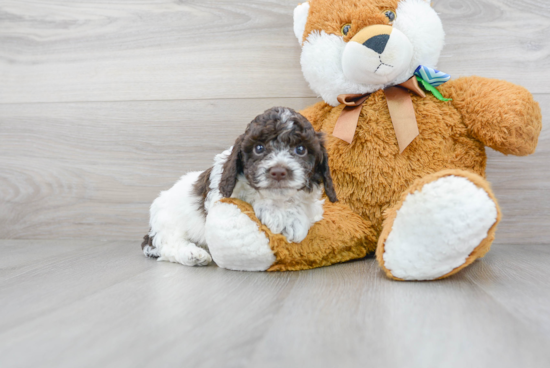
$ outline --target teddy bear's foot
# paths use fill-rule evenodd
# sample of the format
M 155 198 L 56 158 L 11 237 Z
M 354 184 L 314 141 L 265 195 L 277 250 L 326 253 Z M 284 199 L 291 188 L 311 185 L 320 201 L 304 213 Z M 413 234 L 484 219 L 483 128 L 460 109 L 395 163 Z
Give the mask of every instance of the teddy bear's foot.
M 501 217 L 497 202 L 486 180 L 473 173 L 457 170 L 448 170 L 428 176 L 415 182 L 403 196 L 401 201 L 387 212 L 387 216 L 377 249 L 377 259 L 389 278 L 399 280 L 433 280 L 447 277 L 459 271 L 487 253 L 493 240 L 496 227 Z
M 219 267 L 233 270 L 244 271 L 264 271 L 274 264 L 276 260 L 272 250 L 269 245 L 269 241 L 264 232 L 260 231 L 258 224 L 253 221 L 234 204 L 221 201 L 214 204 L 207 216 L 205 232 L 208 246 L 214 260 Z

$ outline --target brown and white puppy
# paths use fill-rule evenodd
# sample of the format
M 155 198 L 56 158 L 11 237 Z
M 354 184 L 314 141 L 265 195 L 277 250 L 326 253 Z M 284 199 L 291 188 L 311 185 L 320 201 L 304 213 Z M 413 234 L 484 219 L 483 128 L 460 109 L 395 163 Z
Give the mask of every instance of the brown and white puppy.
M 322 134 L 315 131 L 307 119 L 290 108 L 275 107 L 256 117 L 247 127 L 245 133 L 237 139 L 234 146 L 215 157 L 213 167 L 203 172 L 194 172 L 186 174 L 170 189 L 161 193 L 150 208 L 150 233 L 146 235 L 142 246 L 144 254 L 149 257 L 158 257 L 158 260 L 175 262 L 190 266 L 207 264 L 211 261 L 205 237 L 205 223 L 210 207 L 223 197 L 231 197 L 240 199 L 251 204 L 258 219 L 274 233 L 281 233 L 291 242 L 301 242 L 306 236 L 311 226 L 322 218 L 324 201 L 321 197 L 323 188 L 330 201 L 335 202 L 337 198 L 334 190 Z

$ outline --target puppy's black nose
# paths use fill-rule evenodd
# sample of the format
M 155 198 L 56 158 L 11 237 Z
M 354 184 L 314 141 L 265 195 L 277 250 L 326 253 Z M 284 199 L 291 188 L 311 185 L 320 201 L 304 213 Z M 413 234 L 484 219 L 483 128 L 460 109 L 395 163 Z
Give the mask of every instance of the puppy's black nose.
M 269 176 L 273 179 L 279 181 L 286 179 L 288 174 L 286 169 L 282 167 L 278 166 L 276 167 L 274 167 L 269 170 Z
M 378 35 L 371 38 L 364 42 L 363 45 L 371 49 L 379 54 L 383 53 L 386 47 L 390 37 L 390 35 L 386 34 L 381 34 L 383 35 Z

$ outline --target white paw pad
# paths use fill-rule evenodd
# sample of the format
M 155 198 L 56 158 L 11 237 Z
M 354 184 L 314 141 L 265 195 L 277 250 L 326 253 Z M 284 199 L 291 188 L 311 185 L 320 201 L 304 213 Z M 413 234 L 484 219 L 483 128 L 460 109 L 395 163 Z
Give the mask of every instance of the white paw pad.
M 427 184 L 419 191 L 408 195 L 398 212 L 390 234 L 386 240 L 383 258 L 385 266 L 395 277 L 406 280 L 432 280 L 445 275 L 465 263 L 466 259 L 488 234 L 489 230 L 496 221 L 498 215 L 496 205 L 486 192 L 464 177 L 448 176 Z

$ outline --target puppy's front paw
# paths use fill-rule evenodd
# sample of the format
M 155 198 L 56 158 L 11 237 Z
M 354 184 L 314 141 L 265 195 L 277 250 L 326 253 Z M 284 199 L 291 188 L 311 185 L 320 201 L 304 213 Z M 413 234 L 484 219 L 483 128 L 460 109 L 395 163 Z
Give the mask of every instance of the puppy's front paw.
M 184 247 L 180 248 L 177 257 L 177 261 L 182 264 L 188 266 L 205 266 L 209 264 L 212 260 L 210 254 L 205 250 L 201 248 L 194 246 Z
M 308 233 L 309 229 L 309 224 L 303 221 L 296 219 L 285 227 L 282 232 L 282 235 L 284 235 L 289 243 L 299 243 L 305 239 Z

